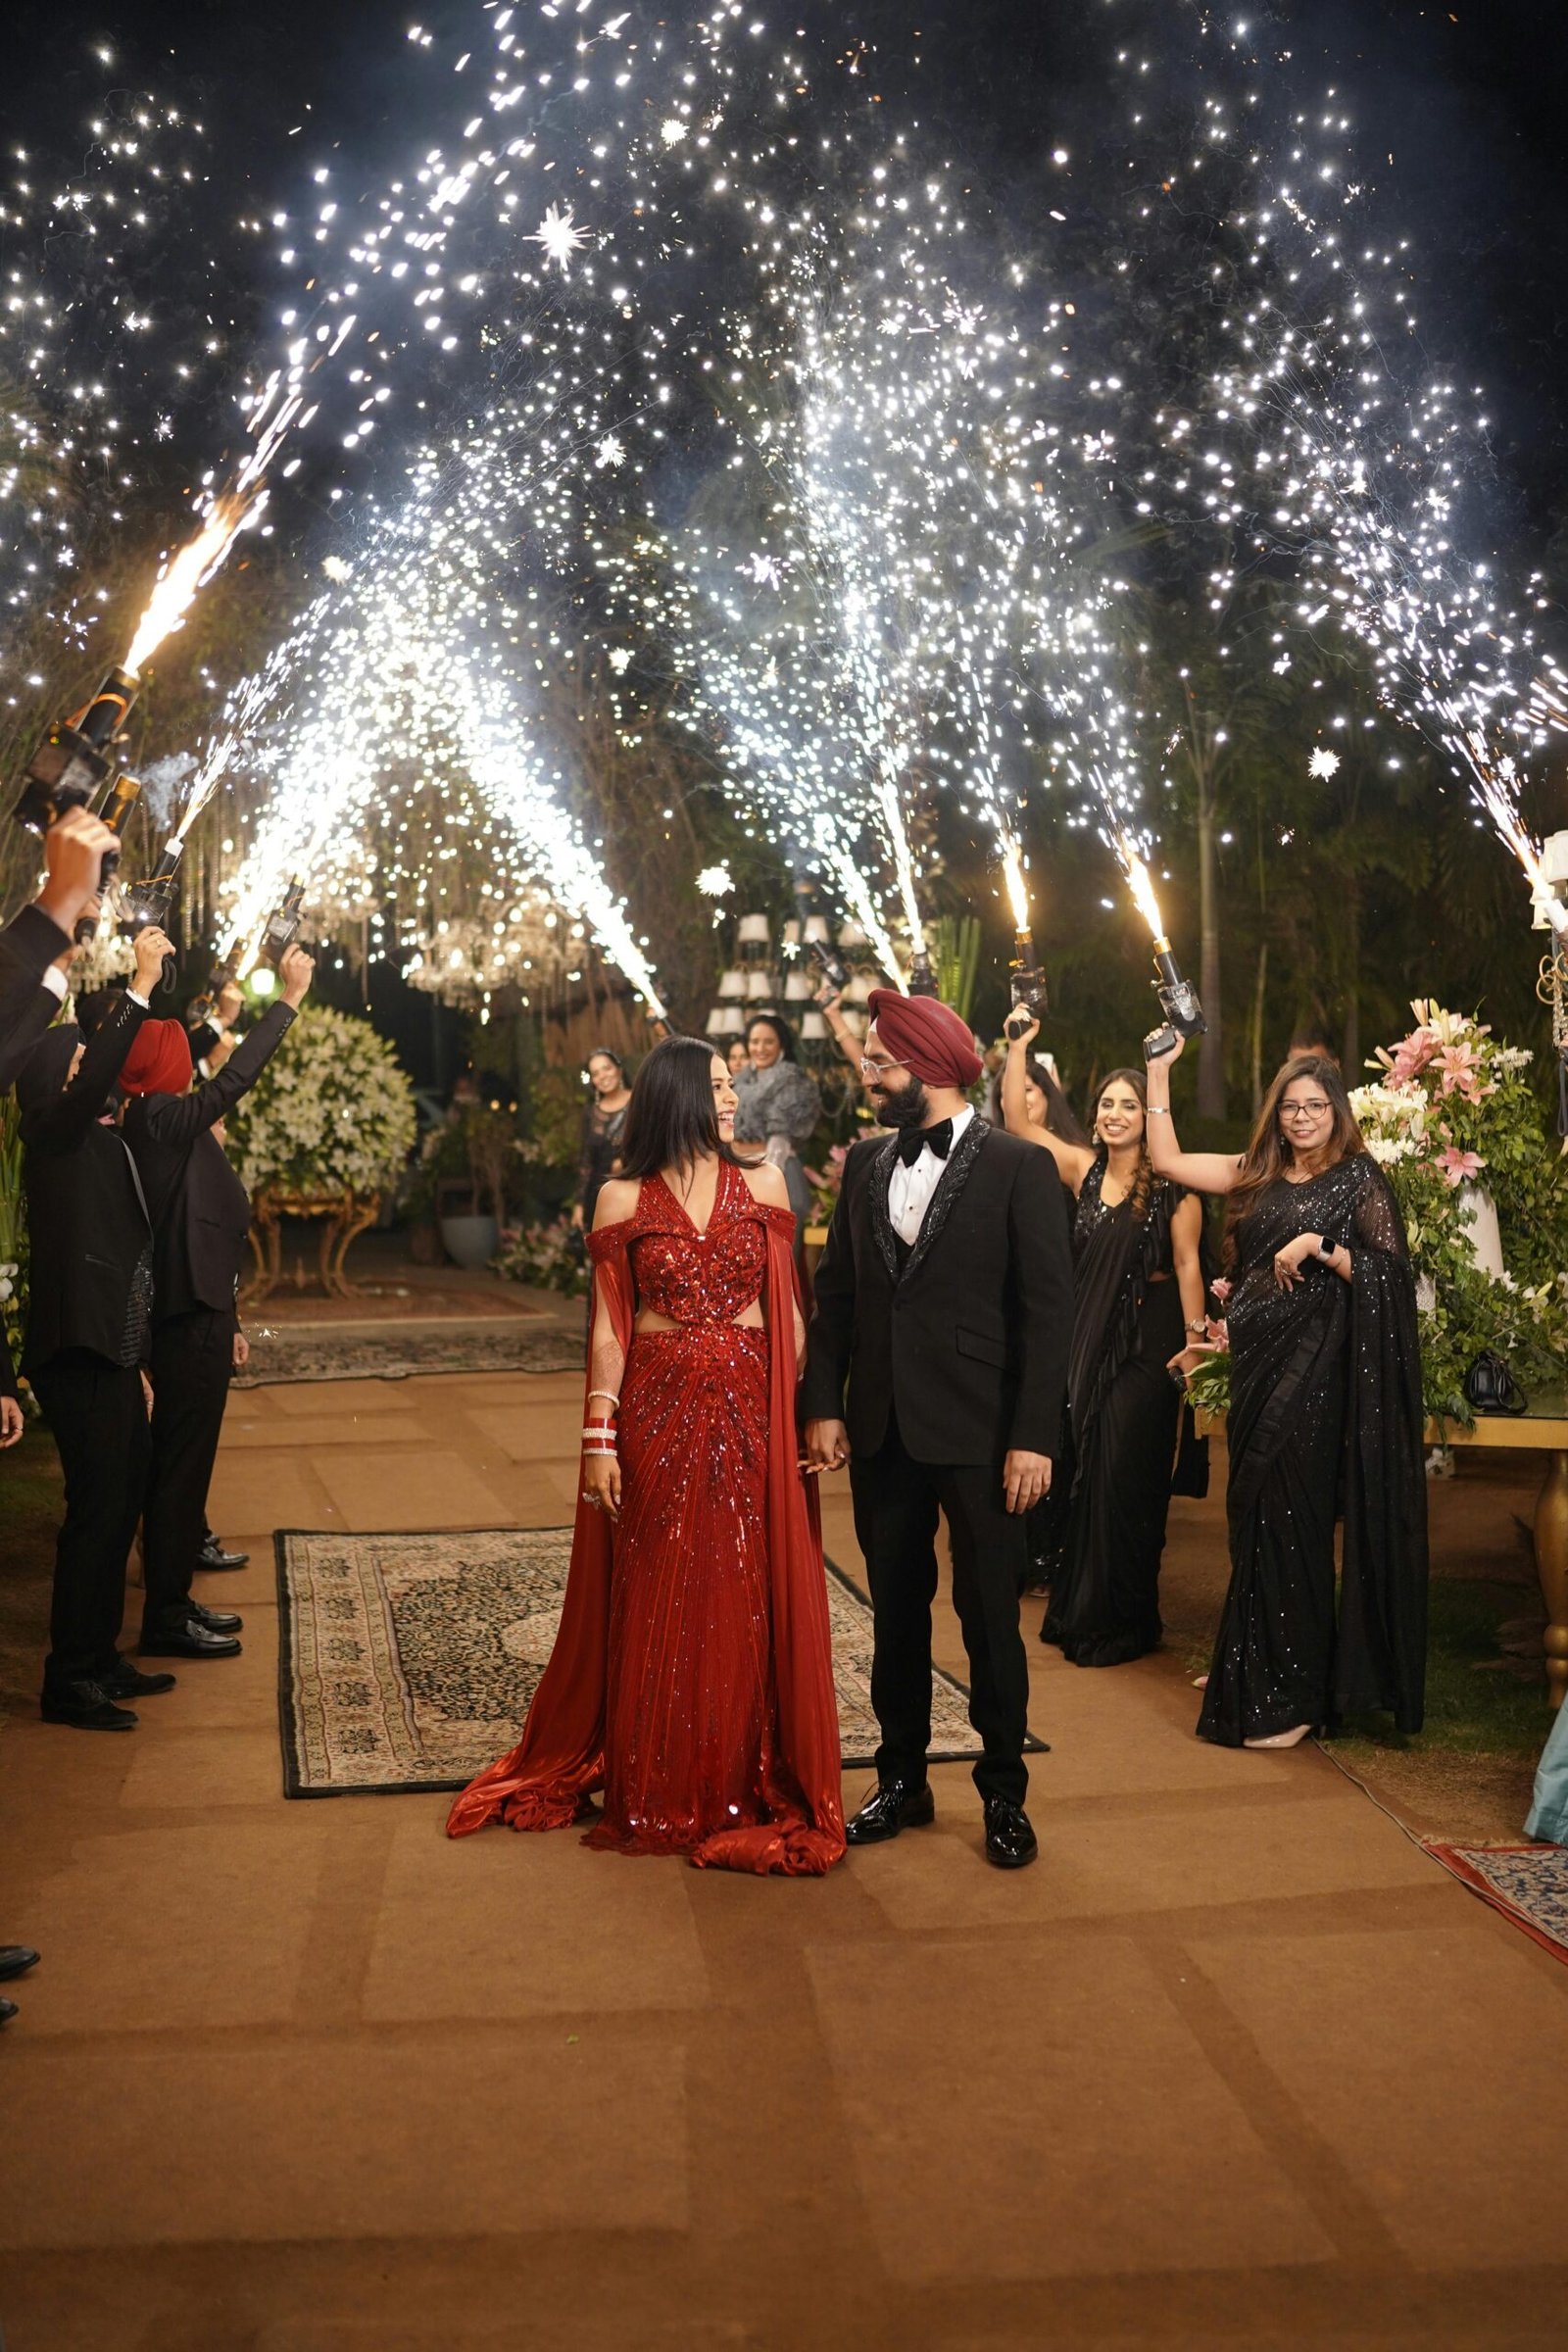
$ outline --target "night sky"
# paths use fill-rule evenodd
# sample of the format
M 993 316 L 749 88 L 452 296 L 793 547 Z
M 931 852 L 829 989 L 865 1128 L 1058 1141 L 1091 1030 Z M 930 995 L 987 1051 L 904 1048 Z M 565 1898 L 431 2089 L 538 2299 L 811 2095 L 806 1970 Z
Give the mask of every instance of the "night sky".
M 1233 14 L 1274 26 L 1274 46 L 1291 48 L 1305 91 L 1336 80 L 1360 129 L 1360 147 L 1394 157 L 1379 191 L 1377 218 L 1416 241 L 1426 341 L 1436 356 L 1487 385 L 1496 421 L 1502 484 L 1518 496 L 1518 519 L 1544 535 L 1568 504 L 1568 49 L 1550 0 L 1494 0 L 1450 11 L 1398 0 L 1306 0 L 1289 9 L 1248 11 L 1244 0 Z M 213 198 L 214 249 L 238 332 L 266 316 L 268 254 L 224 229 L 242 205 L 289 208 L 318 161 L 368 183 L 442 134 L 441 110 L 458 113 L 452 76 L 410 49 L 405 29 L 416 18 L 438 35 L 434 57 L 489 49 L 489 22 L 474 0 L 394 11 L 381 0 L 268 0 L 256 9 L 152 0 L 66 11 L 25 0 L 8 24 L 6 131 L 33 151 L 67 159 L 103 77 L 88 50 L 107 38 L 126 77 L 194 103 L 220 134 Z M 1003 186 L 1059 139 L 1087 153 L 1108 102 L 1107 53 L 1144 32 L 1166 58 L 1194 48 L 1198 13 L 1175 0 L 838 0 L 758 11 L 782 31 L 800 24 L 843 50 L 869 43 L 869 74 L 918 98 L 925 125 Z

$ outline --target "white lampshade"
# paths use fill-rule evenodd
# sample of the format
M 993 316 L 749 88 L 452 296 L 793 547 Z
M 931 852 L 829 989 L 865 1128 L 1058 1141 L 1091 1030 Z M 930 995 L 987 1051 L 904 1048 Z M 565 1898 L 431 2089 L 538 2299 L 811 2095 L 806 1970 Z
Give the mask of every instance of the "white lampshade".
M 727 1033 L 727 1014 L 725 1008 L 715 1005 L 707 1016 L 706 1033 L 709 1037 L 718 1037 Z
M 800 920 L 796 918 L 790 918 L 784 922 L 781 931 L 781 943 L 787 947 L 796 947 L 801 943 L 802 932 Z
M 770 932 L 767 916 L 761 913 L 755 913 L 742 916 L 738 920 L 736 934 L 738 944 L 745 946 L 767 945 L 770 940 Z
M 871 986 L 863 973 L 853 973 L 842 994 L 841 1003 L 850 1005 L 863 1005 L 867 1001 Z
M 841 927 L 839 933 L 839 946 L 848 949 L 856 949 L 862 948 L 867 944 L 866 935 L 862 927 L 853 918 L 846 921 Z
M 841 1014 L 845 1025 L 857 1039 L 863 1038 L 869 1025 L 865 1015 L 858 1010 L 846 1009 Z
M 775 992 L 771 975 L 764 970 L 757 970 L 748 975 L 746 993 L 749 1000 L 761 1000 L 770 999 Z
M 784 995 L 787 1002 L 809 1001 L 814 993 L 814 983 L 811 975 L 806 971 L 797 969 L 790 971 L 785 980 Z
M 829 1033 L 821 1011 L 813 1007 L 805 1013 L 801 1022 L 800 1034 L 803 1042 L 813 1043 L 825 1040 Z
M 747 976 L 740 967 L 730 967 L 721 974 L 718 986 L 718 994 L 721 1000 L 740 998 L 746 994 Z
M 746 1024 L 745 1017 L 739 1005 L 731 1004 L 720 1008 L 721 1030 L 716 1033 L 726 1036 L 735 1036 L 744 1035 Z
M 820 915 L 812 915 L 807 918 L 804 928 L 804 938 L 807 943 L 816 942 L 826 944 L 830 938 L 830 931 L 826 918 Z

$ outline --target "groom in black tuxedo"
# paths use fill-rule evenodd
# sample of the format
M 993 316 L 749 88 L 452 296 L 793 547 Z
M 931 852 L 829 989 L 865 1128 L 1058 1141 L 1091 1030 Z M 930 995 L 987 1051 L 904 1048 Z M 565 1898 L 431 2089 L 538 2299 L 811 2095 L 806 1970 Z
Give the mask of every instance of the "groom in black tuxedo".
M 939 1001 L 875 990 L 862 1070 L 872 1104 L 892 1137 L 866 1139 L 850 1152 L 815 1288 L 802 1398 L 808 1460 L 826 1471 L 849 1462 L 858 1540 L 867 1564 L 874 1617 L 872 1698 L 881 1733 L 877 1788 L 847 1828 L 851 1844 L 878 1842 L 935 1817 L 925 1767 L 930 1735 L 931 1625 L 938 1511 L 949 1520 L 955 1600 L 971 1668 L 970 1717 L 985 1745 L 973 1774 L 984 1802 L 987 1858 L 1000 1867 L 1020 1867 L 1036 1858 L 1036 1839 L 1023 1808 L 1028 1677 L 1017 1603 L 1029 1570 L 1025 1514 L 1048 1492 L 1060 1430 L 1073 1302 L 1067 1211 L 1053 1157 L 990 1127 L 966 1099 L 983 1067 L 966 1025 Z

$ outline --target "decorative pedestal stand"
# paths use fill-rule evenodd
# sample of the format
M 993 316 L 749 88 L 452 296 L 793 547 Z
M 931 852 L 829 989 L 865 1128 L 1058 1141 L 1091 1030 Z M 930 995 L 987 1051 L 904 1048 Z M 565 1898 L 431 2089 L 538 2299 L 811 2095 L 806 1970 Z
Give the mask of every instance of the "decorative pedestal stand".
M 378 1193 L 362 1196 L 349 1192 L 327 1195 L 275 1193 L 264 1187 L 253 1201 L 253 1220 L 249 1238 L 257 1268 L 256 1278 L 243 1294 L 248 1303 L 260 1302 L 290 1278 L 301 1291 L 309 1279 L 303 1265 L 291 1278 L 284 1275 L 281 1261 L 281 1222 L 286 1216 L 323 1221 L 318 1260 L 318 1278 L 325 1296 L 337 1298 L 357 1297 L 361 1288 L 346 1275 L 344 1263 L 350 1244 L 377 1218 L 380 1203 Z

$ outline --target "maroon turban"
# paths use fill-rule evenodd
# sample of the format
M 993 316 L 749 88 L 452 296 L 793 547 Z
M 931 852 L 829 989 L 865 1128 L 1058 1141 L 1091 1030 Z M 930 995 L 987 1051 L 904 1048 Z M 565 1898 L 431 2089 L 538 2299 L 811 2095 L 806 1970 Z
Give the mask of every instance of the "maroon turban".
M 182 1095 L 190 1084 L 193 1066 L 187 1034 L 179 1019 L 149 1019 L 144 1021 L 134 1040 L 118 1081 L 124 1092 L 136 1096 L 152 1093 Z
M 867 1001 L 871 1016 L 885 1049 L 924 1084 L 969 1090 L 980 1077 L 984 1065 L 968 1027 L 958 1014 L 932 996 L 906 996 L 890 988 L 872 990 Z

